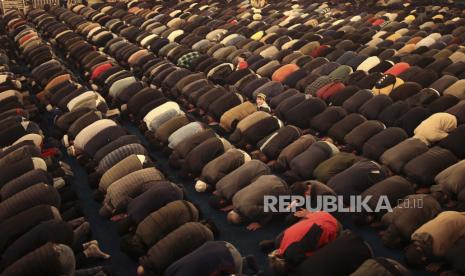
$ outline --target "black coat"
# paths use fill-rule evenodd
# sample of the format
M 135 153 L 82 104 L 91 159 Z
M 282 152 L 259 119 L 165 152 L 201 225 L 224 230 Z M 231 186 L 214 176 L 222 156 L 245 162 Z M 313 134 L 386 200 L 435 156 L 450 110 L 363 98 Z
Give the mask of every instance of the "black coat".
M 335 240 L 317 251 L 311 256 L 301 263 L 297 270 L 297 275 L 314 276 L 328 275 L 335 276 L 345 276 L 350 274 L 356 270 L 363 262 L 373 256 L 373 252 L 367 243 L 360 237 L 352 233 L 344 233 Z

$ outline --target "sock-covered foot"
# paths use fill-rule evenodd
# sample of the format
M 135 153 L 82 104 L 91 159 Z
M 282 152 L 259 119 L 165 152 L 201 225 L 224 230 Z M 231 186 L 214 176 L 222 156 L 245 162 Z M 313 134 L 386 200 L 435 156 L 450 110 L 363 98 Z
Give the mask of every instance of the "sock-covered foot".
M 111 257 L 110 255 L 103 252 L 102 252 L 97 244 L 91 244 L 88 248 L 84 250 L 84 253 L 86 257 L 91 258 L 108 259 Z
M 96 245 L 98 246 L 99 244 L 97 240 L 93 240 L 88 242 L 82 244 L 82 245 L 84 249 L 88 249 L 91 245 Z

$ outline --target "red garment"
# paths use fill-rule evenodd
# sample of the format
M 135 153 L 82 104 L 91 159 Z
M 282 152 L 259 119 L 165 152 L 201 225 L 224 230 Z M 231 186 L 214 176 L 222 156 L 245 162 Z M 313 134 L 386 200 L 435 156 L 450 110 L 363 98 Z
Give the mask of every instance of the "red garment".
M 386 20 L 379 18 L 381 19 L 377 19 L 371 24 L 374 26 L 378 26 L 384 23 L 385 21 Z
M 301 241 L 313 225 L 316 224 L 322 229 L 322 233 L 319 241 L 317 247 L 317 249 L 323 246 L 336 239 L 339 227 L 337 220 L 330 214 L 326 212 L 311 212 L 303 219 L 285 230 L 280 246 L 278 250 L 279 254 L 283 255 L 287 248 L 293 243 Z M 309 256 L 313 254 L 313 250 L 312 252 L 306 252 L 306 255 Z
M 240 61 L 237 66 L 237 68 L 238 70 L 247 69 L 248 67 L 249 66 L 247 61 L 243 60 L 244 61 Z
M 18 42 L 19 42 L 20 45 L 22 45 L 27 41 L 32 38 L 37 36 L 37 34 L 33 33 L 29 33 L 31 34 L 28 34 L 20 38 Z
M 282 82 L 290 75 L 294 72 L 298 70 L 299 70 L 299 66 L 298 66 L 295 64 L 287 64 L 280 67 L 273 73 L 272 77 L 272 81 L 275 81 Z
M 339 82 L 333 82 L 324 86 L 318 90 L 316 96 L 326 101 L 328 98 L 336 94 L 341 91 L 345 88 L 345 85 L 343 83 Z
M 312 50 L 312 53 L 311 51 L 310 56 L 312 56 L 314 58 L 321 56 L 326 52 L 329 47 L 328 45 L 322 45 Z
M 100 65 L 94 69 L 91 76 L 91 80 L 93 80 L 99 76 L 107 70 L 112 67 L 112 64 L 108 63 Z
M 52 156 L 56 156 L 58 154 L 59 150 L 56 148 L 48 148 L 50 149 L 43 150 L 41 154 L 44 158 Z
M 401 62 L 396 64 L 386 71 L 385 70 L 384 74 L 390 74 L 396 76 L 400 75 L 403 72 L 410 68 L 410 66 L 409 64 L 404 62 Z

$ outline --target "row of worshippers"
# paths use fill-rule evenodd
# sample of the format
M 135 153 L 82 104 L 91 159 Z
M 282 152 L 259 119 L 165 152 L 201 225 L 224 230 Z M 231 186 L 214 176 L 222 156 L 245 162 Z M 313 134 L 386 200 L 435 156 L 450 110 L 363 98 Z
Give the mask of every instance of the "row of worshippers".
M 89 267 L 94 260 L 109 259 L 111 256 L 101 251 L 97 240 L 91 240 L 91 228 L 89 223 L 83 216 L 79 201 L 72 187 L 73 172 L 70 166 L 62 161 L 62 154 L 48 139 L 47 126 L 41 124 L 42 114 L 32 94 L 39 91 L 31 88 L 32 80 L 38 80 L 22 70 L 20 64 L 25 63 L 29 65 L 35 75 L 39 73 L 33 70 L 41 63 L 48 63 L 54 54 L 50 48 L 16 11 L 8 11 L 3 15 L 5 33 L 1 33 L 1 41 L 5 47 L 1 52 L 0 118 L 2 129 L 0 133 L 0 230 L 2 237 L 0 245 L 0 275 L 109 275 L 107 269 L 102 266 Z M 31 57 L 23 54 L 38 49 Z M 19 55 L 15 50 L 17 45 L 21 45 Z M 34 63 L 35 57 L 39 59 L 40 63 Z

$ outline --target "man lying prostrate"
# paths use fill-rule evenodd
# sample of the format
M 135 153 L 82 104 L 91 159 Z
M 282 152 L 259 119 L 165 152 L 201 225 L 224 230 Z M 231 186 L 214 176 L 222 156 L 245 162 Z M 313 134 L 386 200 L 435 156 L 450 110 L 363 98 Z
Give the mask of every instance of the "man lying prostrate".
M 290 271 L 294 267 L 299 265 L 306 257 L 311 255 L 316 251 L 335 240 L 342 229 L 338 221 L 331 214 L 324 212 L 305 212 L 300 221 L 289 227 L 281 233 L 273 240 L 265 240 L 259 243 L 262 250 L 274 250 L 270 259 L 270 265 L 279 275 Z
M 410 243 L 405 252 L 406 261 L 410 265 L 416 267 L 424 267 L 430 263 L 432 257 L 443 257 L 454 245 L 459 239 L 465 237 L 465 213 L 463 213 L 452 211 L 444 211 L 435 218 L 425 223 L 412 234 Z
M 297 127 L 290 125 L 286 125 L 288 126 L 284 126 L 277 131 L 269 135 L 258 142 L 257 147 L 259 149 L 251 153 L 254 159 L 258 159 L 266 163 L 270 161 L 276 160 L 284 148 L 296 140 L 302 135 L 302 131 Z
M 175 102 L 169 101 L 153 109 L 148 113 L 144 117 L 140 126 L 141 130 L 153 131 L 157 129 L 160 125 L 176 115 L 183 114 L 181 110 L 179 105 Z
M 273 216 L 273 212 L 265 212 L 264 205 L 264 196 L 273 196 L 277 197 L 279 196 L 290 195 L 290 191 L 285 181 L 274 175 L 265 175 L 257 178 L 256 180 L 246 187 L 237 192 L 232 199 L 233 210 L 230 211 L 227 216 L 228 221 L 234 224 L 248 223 L 247 229 L 253 231 L 254 231 L 260 228 L 271 220 Z
M 98 273 L 104 273 L 101 275 L 107 275 L 104 268 L 100 266 L 93 268 L 78 270 L 76 270 L 76 260 L 72 249 L 67 245 L 50 242 L 28 253 L 4 270 L 1 275 L 78 275 L 82 272 L 82 275 L 95 275 Z
M 214 232 L 210 229 L 211 225 L 207 225 L 197 222 L 187 222 L 171 232 L 152 246 L 147 252 L 146 255 L 139 258 L 140 265 L 137 270 L 137 275 L 162 275 L 167 268 L 173 263 L 188 254 L 192 252 L 201 246 L 206 242 L 214 240 Z
M 379 203 L 382 197 L 386 198 L 390 206 L 395 205 L 407 196 L 415 194 L 414 185 L 400 175 L 394 175 L 376 183 L 361 193 L 362 199 L 370 197 L 366 204 L 371 210 L 377 210 L 376 212 L 364 212 L 364 211 L 353 214 L 353 219 L 355 223 L 364 225 L 373 224 L 371 223 L 377 224 L 381 218 L 388 210 L 383 208 L 378 210 L 377 209 Z
M 436 174 L 435 181 L 436 185 L 431 186 L 432 196 L 436 198 L 441 205 L 451 206 L 455 205 L 454 200 L 461 204 L 465 203 L 465 186 L 463 181 L 465 172 L 465 161 L 461 161 L 444 170 L 437 175 Z
M 328 141 L 318 141 L 309 146 L 305 151 L 293 158 L 289 165 L 290 165 L 290 169 L 285 173 L 285 177 L 289 183 L 293 183 L 297 181 L 301 181 L 311 179 L 313 175 L 314 170 L 324 161 L 330 158 L 339 152 L 338 148 L 332 143 Z
M 181 167 L 190 151 L 203 142 L 208 139 L 217 136 L 213 130 L 208 128 L 209 129 L 204 129 L 194 134 L 193 134 L 177 144 L 173 149 L 169 157 L 168 161 L 170 166 L 174 168 L 179 168 Z
M 48 242 L 52 242 L 64 244 L 71 247 L 76 255 L 78 266 L 80 266 L 88 259 L 95 258 L 109 259 L 111 256 L 103 252 L 100 249 L 97 241 L 95 240 L 84 243 L 81 242 L 90 231 L 90 226 L 88 222 L 85 222 L 84 218 L 79 218 L 70 222 L 65 222 L 60 219 L 56 219 L 42 222 L 31 229 L 16 239 L 2 254 L 2 260 L 0 263 L 1 270 L 2 270 L 11 265 L 22 257 L 44 245 Z M 74 225 L 79 225 L 74 230 L 73 227 Z
M 183 174 L 195 177 L 200 175 L 204 166 L 217 157 L 221 155 L 228 150 L 233 148 L 229 141 L 224 138 L 215 137 L 211 137 L 198 145 L 190 151 L 186 157 L 182 167 Z
M 151 213 L 159 209 L 172 201 L 181 200 L 186 196 L 183 187 L 168 181 L 156 181 L 150 188 L 134 198 L 127 198 L 126 204 L 120 204 L 121 207 L 115 212 L 118 216 L 112 218 L 115 222 L 120 216 L 125 218 L 119 223 L 120 233 L 125 233 L 125 231 L 131 230 L 133 226 L 137 225 Z
M 422 194 L 413 194 L 404 198 L 392 211 L 385 214 L 382 218 L 381 222 L 387 228 L 383 231 L 381 240 L 384 246 L 391 248 L 400 248 L 407 244 L 410 240 L 410 238 L 414 231 L 422 225 L 435 217 L 442 211 L 440 204 L 430 195 Z
M 243 275 L 243 273 L 248 273 L 247 268 L 251 269 L 254 274 L 258 273 L 258 266 L 253 256 L 243 257 L 235 246 L 225 241 L 208 241 L 194 251 L 175 262 L 168 267 L 164 275 L 169 276 L 211 275 Z
M 448 113 L 437 113 L 432 115 L 425 120 L 415 129 L 414 134 L 415 134 L 414 138 L 417 138 L 429 145 L 447 137 L 449 132 L 453 131 L 457 126 L 457 119 L 455 116 Z
M 331 188 L 334 190 L 337 195 L 342 196 L 345 204 L 349 204 L 351 196 L 359 195 L 376 183 L 388 177 L 390 172 L 387 168 L 371 160 L 362 160 L 355 163 L 350 167 L 331 178 L 327 184 Z
M 163 174 L 155 168 L 151 167 L 149 168 L 143 169 L 130 173 L 110 184 L 107 190 L 103 204 L 100 210 L 100 215 L 106 218 L 110 218 L 118 208 L 121 208 L 121 204 L 128 204 L 128 198 L 134 198 L 148 190 L 159 181 L 164 179 Z
M 23 122 L 13 123 L 0 131 L 0 148 L 10 146 L 11 144 L 15 144 L 20 142 L 24 140 L 32 140 L 39 148 L 43 140 L 43 135 L 41 130 L 37 123 L 29 121 L 25 121 Z M 37 136 L 37 138 L 34 137 Z
M 370 245 L 359 236 L 349 231 L 345 231 L 333 241 L 315 252 L 310 256 L 307 257 L 299 266 L 295 268 L 296 274 L 302 276 L 306 275 L 310 276 L 333 275 L 349 275 L 353 272 L 365 261 L 373 257 L 374 255 Z
M 146 139 L 149 141 L 150 145 L 156 148 L 162 148 L 168 145 L 168 140 L 171 135 L 177 130 L 186 125 L 190 123 L 189 118 L 184 114 L 178 115 L 170 119 L 161 125 L 152 133 L 146 133 Z
M 121 250 L 132 257 L 137 258 L 145 254 L 148 249 L 175 229 L 188 222 L 195 222 L 200 220 L 200 213 L 196 206 L 190 202 L 183 200 L 176 200 L 169 203 L 148 215 L 144 220 L 139 223 L 134 233 L 128 234 L 122 237 L 120 245 Z
M 228 150 L 223 154 L 214 159 L 208 163 L 203 167 L 201 175 L 195 184 L 195 188 L 197 192 L 203 192 L 215 189 L 216 183 L 222 179 L 225 176 L 235 170 L 241 166 L 245 163 L 251 160 L 250 156 L 245 152 L 239 149 L 233 149 Z
M 308 134 L 309 135 L 304 135 L 300 137 L 296 140 L 284 148 L 279 155 L 276 160 L 276 162 L 271 162 L 270 166 L 274 170 L 272 171 L 281 172 L 286 171 L 289 167 L 292 160 L 297 156 L 303 152 L 314 143 L 317 141 L 317 138 L 313 136 Z
M 267 175 L 271 174 L 270 168 L 264 163 L 260 161 L 256 160 L 250 160 L 242 165 L 219 180 L 216 184 L 216 189 L 213 193 L 209 200 L 209 203 L 213 208 L 228 211 L 232 208 L 232 200 L 235 194 L 247 186 L 259 177 L 263 175 Z

